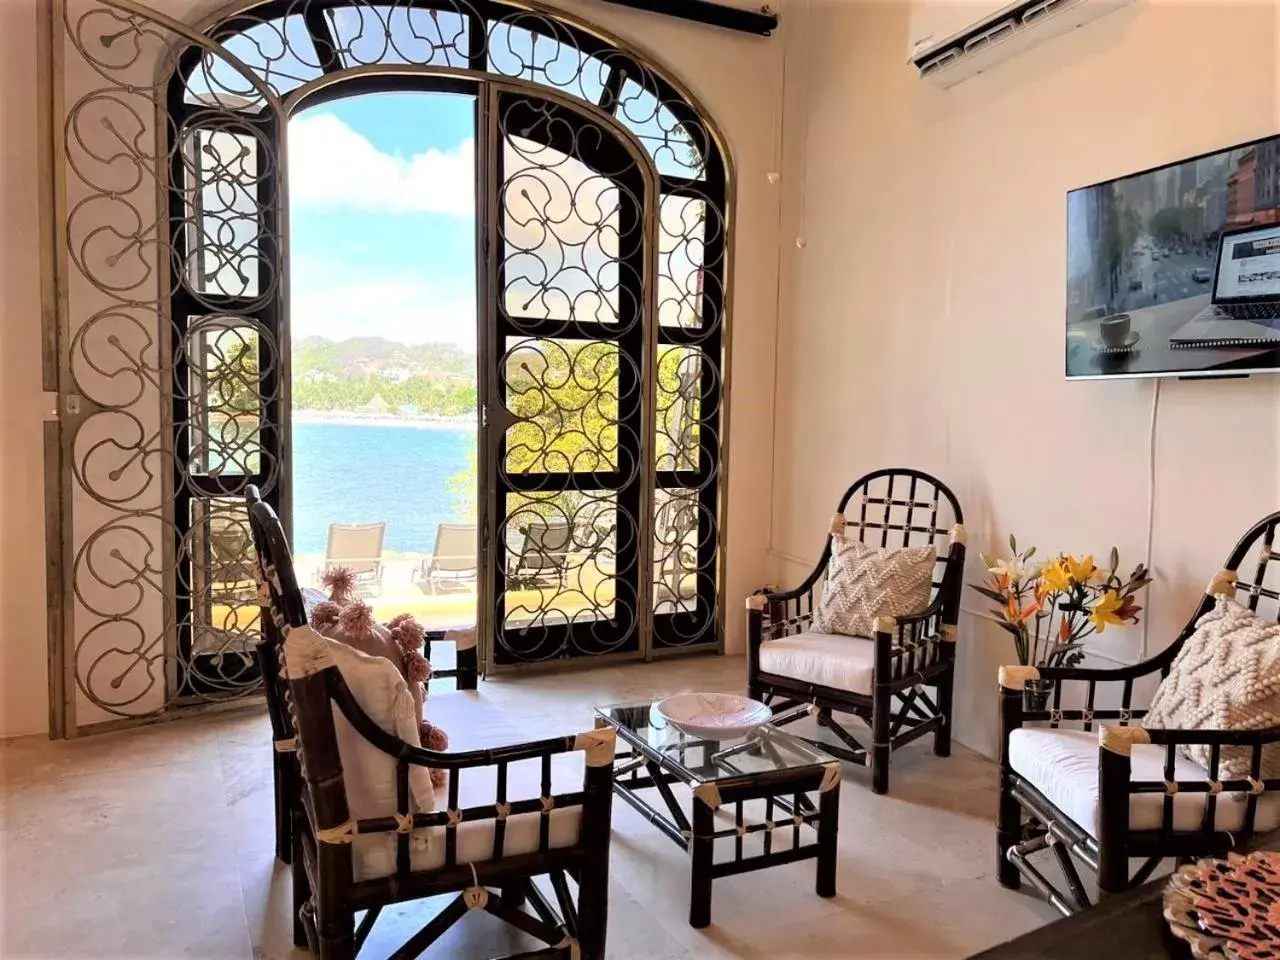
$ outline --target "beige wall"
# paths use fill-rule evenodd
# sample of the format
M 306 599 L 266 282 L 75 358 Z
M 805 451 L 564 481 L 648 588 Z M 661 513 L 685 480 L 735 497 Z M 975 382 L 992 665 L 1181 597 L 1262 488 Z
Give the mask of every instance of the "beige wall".
M 720 125 L 739 170 L 738 243 L 735 265 L 732 374 L 736 388 L 732 409 L 730 521 L 724 533 L 729 559 L 728 602 L 730 649 L 740 649 L 744 631 L 741 598 L 763 580 L 766 527 L 759 519 L 767 513 L 771 414 L 777 247 L 776 229 L 781 188 L 768 183 L 766 174 L 776 163 L 782 44 L 593 3 L 567 1 L 563 7 L 615 32 L 654 54 L 692 89 Z M 47 702 L 41 449 L 41 418 L 53 401 L 41 393 L 36 131 L 35 0 L 0 0 L 0 271 L 0 388 L 3 398 L 0 474 L 0 610 L 0 737 L 45 730 Z M 166 2 L 154 5 L 175 17 L 190 9 L 205 14 L 222 4 Z
M 787 247 L 781 331 L 777 476 L 772 505 L 772 562 L 782 582 L 798 580 L 803 568 L 793 560 L 815 558 L 835 500 L 858 474 L 881 465 L 910 465 L 938 473 L 962 498 L 973 552 L 990 549 L 1011 531 L 1043 551 L 1107 551 L 1114 542 L 1128 564 L 1145 553 L 1152 381 L 1064 382 L 1065 194 L 1071 188 L 1280 131 L 1280 5 L 1274 2 L 1143 0 L 945 92 L 918 78 L 906 63 L 906 2 L 795 0 L 788 7 L 787 232 L 806 243 Z M 1280 376 L 1243 381 L 1163 382 L 1157 430 L 1151 650 L 1166 644 L 1192 610 L 1199 591 L 1247 524 L 1280 506 Z M 968 613 L 960 625 L 956 735 L 981 751 L 995 751 L 995 666 L 1013 659 L 1007 636 Z M 1121 661 L 1137 657 L 1140 634 L 1109 631 L 1096 648 Z
M 0 612 L 0 736 L 39 732 L 47 727 L 42 441 L 41 417 L 51 404 L 41 392 L 40 312 L 41 308 L 37 186 L 36 9 L 34 0 L 0 0 Z

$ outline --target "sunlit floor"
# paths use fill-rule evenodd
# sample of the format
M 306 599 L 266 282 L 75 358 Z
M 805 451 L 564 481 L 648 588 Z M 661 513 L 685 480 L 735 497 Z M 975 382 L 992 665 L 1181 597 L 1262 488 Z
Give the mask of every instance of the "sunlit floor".
M 420 572 L 430 554 L 400 553 L 383 558 L 381 574 L 374 587 L 363 589 L 362 595 L 378 620 L 385 621 L 401 613 L 410 613 L 428 630 L 475 624 L 477 597 L 475 579 L 431 585 Z M 563 583 L 551 576 L 510 586 L 503 596 L 503 619 L 510 624 L 532 620 L 544 623 L 580 622 L 587 612 L 606 619 L 612 616 L 615 588 L 612 572 L 588 557 L 570 557 Z M 229 603 L 214 603 L 212 624 L 223 631 L 253 631 L 257 621 L 256 591 L 247 583 L 220 587 L 214 592 L 237 598 Z M 661 613 L 694 608 L 697 576 L 691 573 L 680 577 L 680 598 L 660 579 L 657 588 Z M 320 578 L 326 562 L 322 554 L 296 556 L 295 564 L 301 585 L 321 588 Z
M 376 589 L 363 597 L 373 608 L 374 616 L 383 622 L 400 613 L 410 613 L 429 630 L 475 623 L 477 598 L 475 580 L 442 586 L 434 593 L 421 578 L 419 573 L 425 561 L 430 560 L 430 554 L 402 553 L 382 560 L 382 575 Z M 324 568 L 325 557 L 318 555 L 299 555 L 294 561 L 300 581 L 307 585 L 320 587 L 320 576 Z
M 306 956 L 291 946 L 289 872 L 274 861 L 269 724 L 256 710 L 68 742 L 27 738 L 0 745 L 2 878 L 0 954 L 7 958 L 229 958 Z M 687 925 L 689 882 L 687 856 L 624 803 L 615 803 L 608 955 L 627 960 L 685 960 L 715 958 L 963 957 L 1053 919 L 1053 911 L 1032 895 L 1002 890 L 993 879 L 995 765 L 960 747 L 947 760 L 933 757 L 925 740 L 895 754 L 890 797 L 872 795 L 867 770 L 846 765 L 841 796 L 837 898 L 816 898 L 812 862 L 716 881 L 711 928 L 698 932 Z M 559 674 L 487 680 L 475 694 L 433 690 L 427 710 L 461 748 L 504 743 L 590 728 L 593 705 L 692 689 L 740 690 L 745 669 L 742 658 L 700 658 Z M 426 956 L 446 958 L 491 957 L 535 946 L 488 915 L 470 915 Z M 385 957 L 441 905 L 429 900 L 382 915 L 361 957 Z

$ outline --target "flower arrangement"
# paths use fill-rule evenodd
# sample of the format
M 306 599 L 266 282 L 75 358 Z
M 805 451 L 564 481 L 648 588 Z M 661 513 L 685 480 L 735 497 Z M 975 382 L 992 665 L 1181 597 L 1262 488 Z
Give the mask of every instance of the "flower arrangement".
M 1135 595 L 1152 581 L 1147 568 L 1140 562 L 1126 580 L 1118 576 L 1119 558 L 1117 549 L 1111 549 L 1109 569 L 1097 568 L 1092 556 L 1060 555 L 1047 562 L 1034 561 L 1035 547 L 1019 552 L 1015 537 L 1008 538 L 1011 554 L 1008 558 L 994 558 L 979 554 L 988 574 L 985 582 L 970 587 L 995 603 L 991 617 L 1013 636 L 1020 664 L 1042 666 L 1075 666 L 1084 658 L 1083 640 L 1112 626 L 1138 623 L 1140 608 Z

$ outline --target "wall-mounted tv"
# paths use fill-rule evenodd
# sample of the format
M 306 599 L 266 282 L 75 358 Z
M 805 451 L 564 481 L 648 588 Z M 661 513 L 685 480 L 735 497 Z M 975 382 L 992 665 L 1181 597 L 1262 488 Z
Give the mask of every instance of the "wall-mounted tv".
M 1221 376 L 1280 371 L 1280 139 L 1279 135 L 1069 192 L 1067 203 L 1067 303 L 1066 370 L 1068 378 L 1127 376 Z

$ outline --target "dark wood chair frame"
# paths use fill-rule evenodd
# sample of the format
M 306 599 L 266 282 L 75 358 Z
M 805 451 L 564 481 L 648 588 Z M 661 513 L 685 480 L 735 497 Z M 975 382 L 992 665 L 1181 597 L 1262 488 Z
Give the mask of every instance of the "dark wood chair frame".
M 1015 666 L 1001 668 L 999 684 L 1002 737 L 997 835 L 999 883 L 1016 890 L 1025 876 L 1065 916 L 1091 906 L 1078 866 L 1095 875 L 1100 896 L 1140 886 L 1167 857 L 1180 864 L 1207 856 L 1224 856 L 1228 851 L 1248 844 L 1253 839 L 1258 799 L 1264 792 L 1280 790 L 1280 779 L 1261 778 L 1262 748 L 1280 742 L 1280 727 L 1248 731 L 1144 729 L 1136 724 L 1147 712 L 1131 706 L 1135 680 L 1156 674 L 1163 678 L 1200 618 L 1214 607 L 1217 595 L 1235 596 L 1257 613 L 1262 598 L 1274 603 L 1280 618 L 1280 554 L 1275 551 L 1280 511 L 1260 520 L 1239 540 L 1179 636 L 1160 653 L 1136 664 L 1112 669 Z M 1097 839 L 1067 816 L 1009 765 L 1008 748 L 1011 732 L 1032 722 L 1058 728 L 1074 724 L 1089 732 L 1099 725 L 1099 826 Z M 1131 781 L 1131 750 L 1136 743 L 1164 746 L 1163 781 Z M 1188 744 L 1209 745 L 1210 757 L 1206 780 L 1175 780 L 1177 747 Z M 1133 830 L 1129 820 L 1132 795 L 1163 794 L 1162 820 L 1158 829 Z M 1198 830 L 1175 830 L 1173 818 L 1175 793 L 1207 793 L 1204 813 Z M 1251 773 L 1246 780 L 1219 780 L 1220 749 L 1228 745 L 1251 747 Z M 1219 792 L 1246 793 L 1243 828 L 1228 832 L 1215 826 Z M 1055 886 L 1028 856 L 1051 848 L 1064 877 L 1065 890 Z M 1095 707 L 1100 686 L 1119 687 L 1119 707 Z M 1027 709 L 1027 685 L 1050 697 L 1045 709 Z M 1067 686 L 1077 698 L 1083 693 L 1082 708 L 1063 709 Z M 1267 584 L 1268 570 L 1278 574 L 1275 586 Z M 1130 859 L 1143 861 L 1131 875 Z
M 389 905 L 453 892 L 459 895 L 395 952 L 394 960 L 417 957 L 472 908 L 484 910 L 549 945 L 535 955 L 601 960 L 605 957 L 614 731 L 600 730 L 498 748 L 449 753 L 414 747 L 380 728 L 359 706 L 336 667 L 329 665 L 309 673 L 283 665 L 276 650 L 276 674 L 287 678 L 272 713 L 284 710 L 297 733 L 294 773 L 298 776 L 298 801 L 290 819 L 295 942 L 323 960 L 349 960 L 357 955 L 382 909 Z M 349 813 L 333 718 L 334 704 L 364 739 L 396 760 L 398 813 L 380 818 L 353 820 Z M 250 508 L 266 610 L 288 658 L 290 633 L 308 624 L 282 527 L 270 506 L 258 499 Z M 388 832 L 396 837 L 396 868 L 391 876 L 355 881 L 351 837 Z M 410 813 L 410 766 L 448 769 L 447 809 L 428 813 Z M 472 820 L 496 821 L 490 861 L 458 863 L 457 826 Z M 444 827 L 445 863 L 431 870 L 410 869 L 410 830 Z M 539 850 L 528 854 L 504 855 L 505 820 L 509 816 L 540 812 Z M 496 793 L 493 804 L 459 808 L 460 771 L 482 767 L 496 767 Z M 551 794 L 551 757 L 577 750 L 587 753 L 581 792 Z M 508 765 L 533 759 L 541 760 L 541 797 L 508 800 Z M 576 845 L 559 849 L 548 846 L 551 810 L 581 807 L 580 835 Z M 560 911 L 556 911 L 533 880 L 547 875 Z M 571 877 L 579 887 L 575 903 L 568 884 Z M 293 635 L 305 641 L 309 628 Z
M 291 864 L 293 853 L 292 821 L 299 806 L 300 777 L 296 756 L 296 735 L 287 702 L 287 685 L 280 669 L 283 636 L 270 615 L 270 607 L 262 603 L 260 616 L 261 640 L 255 647 L 255 658 L 261 675 L 273 734 L 273 769 L 277 858 L 286 864 Z M 433 669 L 432 680 L 454 679 L 457 690 L 475 690 L 478 686 L 478 660 L 476 647 L 473 643 L 470 647 L 456 649 L 455 668 Z M 447 630 L 428 630 L 425 637 L 423 655 L 430 661 L 433 642 L 446 642 Z M 251 485 L 246 488 L 246 509 L 252 515 L 253 505 L 262 501 L 258 487 Z M 255 550 L 259 549 L 258 536 L 250 520 Z
M 761 643 L 806 631 L 812 622 L 815 590 L 825 572 L 832 553 L 830 536 L 814 570 L 799 587 L 788 591 L 766 589 L 748 599 L 748 694 L 783 710 L 806 701 L 816 706 L 818 723 L 832 732 L 845 746 L 815 741 L 816 745 L 841 759 L 871 767 L 873 792 L 887 793 L 891 751 L 932 732 L 936 756 L 950 756 L 955 641 L 965 557 L 963 514 L 956 497 L 944 483 L 921 471 L 898 468 L 871 472 L 852 484 L 839 501 L 836 514 L 844 516 L 844 531 L 855 531 L 867 545 L 883 547 L 940 546 L 929 605 L 917 614 L 896 618 L 881 617 L 874 632 L 874 671 L 872 695 L 864 695 L 766 672 L 759 667 Z M 873 738 L 868 749 L 834 718 L 835 713 L 854 714 L 870 726 Z M 930 697 L 925 687 L 935 687 L 937 700 Z M 853 517 L 845 514 L 852 502 L 857 510 Z

